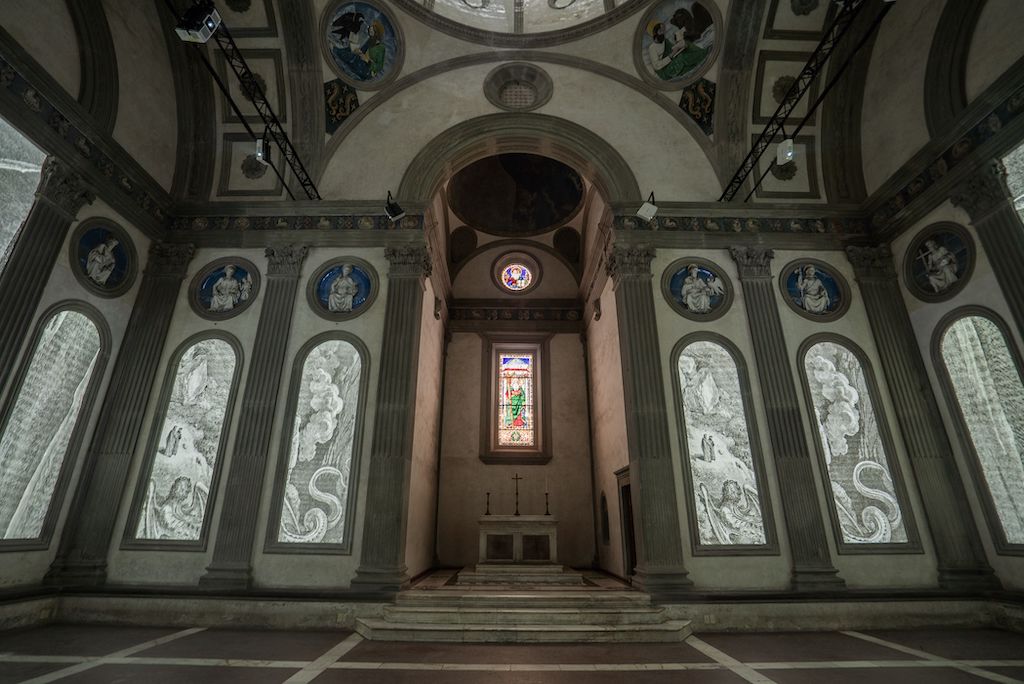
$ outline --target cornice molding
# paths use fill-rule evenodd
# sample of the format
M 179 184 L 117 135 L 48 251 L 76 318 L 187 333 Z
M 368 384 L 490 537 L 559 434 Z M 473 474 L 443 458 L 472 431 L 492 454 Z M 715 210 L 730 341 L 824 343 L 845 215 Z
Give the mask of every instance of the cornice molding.
M 848 236 L 865 236 L 869 234 L 868 224 L 864 219 L 846 215 L 819 216 L 793 215 L 791 208 L 775 211 L 755 205 L 741 214 L 738 208 L 730 204 L 716 204 L 703 211 L 697 210 L 662 212 L 648 223 L 636 217 L 634 213 L 615 215 L 614 229 L 618 231 L 660 231 L 758 234 L 762 233 L 817 234 L 832 234 Z
M 362 231 L 423 230 L 424 215 L 406 215 L 396 224 L 386 216 L 373 214 L 354 214 L 338 215 L 318 214 L 316 215 L 292 215 L 178 216 L 172 220 L 169 227 L 171 233 L 188 231 L 195 232 L 218 232 L 222 231 L 241 232 L 267 231 L 272 230 L 306 231 L 317 230 L 326 231 L 339 230 L 343 231 L 354 230 Z

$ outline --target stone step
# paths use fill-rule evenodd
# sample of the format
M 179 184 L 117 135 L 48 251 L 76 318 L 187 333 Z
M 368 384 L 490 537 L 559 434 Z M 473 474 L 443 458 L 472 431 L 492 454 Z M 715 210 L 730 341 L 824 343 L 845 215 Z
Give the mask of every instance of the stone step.
M 582 574 L 569 572 L 549 573 L 524 573 L 520 574 L 488 572 L 468 572 L 464 571 L 459 573 L 457 581 L 458 585 L 521 585 L 525 586 L 548 585 L 557 585 L 580 586 L 585 585 Z
M 436 590 L 415 590 L 400 592 L 396 598 L 396 606 L 463 607 L 497 610 L 509 608 L 521 609 L 536 608 L 589 608 L 600 609 L 639 608 L 650 606 L 650 596 L 644 592 L 612 591 L 521 590 L 510 590 L 494 591 L 482 589 L 469 590 L 444 588 Z
M 498 610 L 486 608 L 425 606 L 385 606 L 384 615 L 387 621 L 397 623 L 495 624 L 604 625 L 635 624 L 655 624 L 665 621 L 664 612 L 659 608 L 628 607 L 612 608 L 505 608 Z
M 689 621 L 667 621 L 659 624 L 619 625 L 489 624 L 404 623 L 367 618 L 356 619 L 356 631 L 366 639 L 381 641 L 490 643 L 532 643 L 643 642 L 680 642 L 692 633 Z

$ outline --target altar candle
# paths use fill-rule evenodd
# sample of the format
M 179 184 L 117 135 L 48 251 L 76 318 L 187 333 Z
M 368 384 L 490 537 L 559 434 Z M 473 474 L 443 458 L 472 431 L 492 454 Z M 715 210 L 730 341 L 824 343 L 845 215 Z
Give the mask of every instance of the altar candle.
M 548 489 L 548 479 L 546 475 L 545 478 L 545 492 L 546 494 L 549 490 Z

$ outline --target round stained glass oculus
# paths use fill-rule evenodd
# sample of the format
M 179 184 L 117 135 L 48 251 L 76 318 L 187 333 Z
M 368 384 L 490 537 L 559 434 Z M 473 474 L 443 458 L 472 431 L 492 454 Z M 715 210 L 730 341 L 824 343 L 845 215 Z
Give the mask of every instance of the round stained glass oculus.
M 507 265 L 502 269 L 501 278 L 501 285 L 512 292 L 520 292 L 528 288 L 533 281 L 533 273 L 526 265 L 514 262 Z

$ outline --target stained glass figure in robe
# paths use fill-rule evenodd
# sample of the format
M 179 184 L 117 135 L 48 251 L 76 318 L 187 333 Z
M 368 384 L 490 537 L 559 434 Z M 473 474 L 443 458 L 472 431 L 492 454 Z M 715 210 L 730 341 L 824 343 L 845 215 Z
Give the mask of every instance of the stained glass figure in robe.
M 527 353 L 499 353 L 499 399 L 498 446 L 534 447 L 535 443 L 534 388 L 534 355 Z

